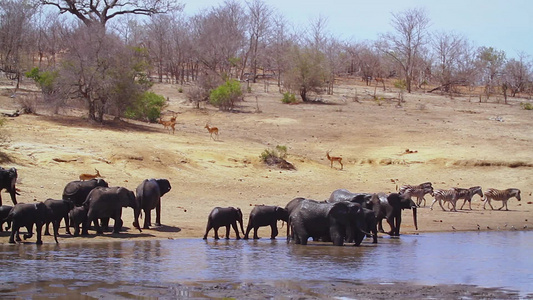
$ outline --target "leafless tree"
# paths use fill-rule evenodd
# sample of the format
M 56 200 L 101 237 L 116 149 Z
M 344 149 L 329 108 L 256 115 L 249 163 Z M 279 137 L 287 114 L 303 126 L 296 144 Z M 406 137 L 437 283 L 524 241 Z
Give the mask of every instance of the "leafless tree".
M 519 53 L 518 59 L 512 58 L 507 61 L 504 66 L 503 71 L 503 84 L 507 86 L 510 90 L 512 97 L 515 97 L 517 93 L 523 92 L 529 82 L 533 81 L 533 62 L 528 57 L 525 53 Z
M 250 68 L 252 75 L 252 80 L 255 84 L 257 78 L 258 62 L 260 54 L 260 51 L 264 50 L 266 38 L 271 25 L 271 21 L 272 9 L 262 0 L 253 0 L 246 3 L 248 10 L 248 33 L 249 45 L 244 57 L 240 77 L 242 79 L 249 60 L 250 60 Z
M 427 42 L 428 29 L 430 21 L 425 11 L 420 8 L 416 8 L 397 13 L 392 13 L 393 17 L 391 23 L 396 33 L 388 33 L 381 36 L 378 44 L 379 49 L 395 61 L 402 69 L 407 91 L 410 93 L 412 89 L 412 81 L 415 76 L 416 66 Z
M 16 89 L 18 89 L 24 72 L 32 68 L 32 56 L 35 49 L 35 31 L 32 25 L 32 19 L 36 12 L 36 7 L 28 1 L 20 0 L 6 0 L 1 2 L 0 9 L 0 70 L 7 74 L 11 79 L 16 80 Z
M 206 69 L 210 70 L 222 76 L 232 77 L 232 71 L 237 70 L 242 62 L 240 60 L 240 55 L 245 44 L 245 13 L 240 5 L 236 2 L 225 2 L 225 3 L 206 12 L 203 12 L 191 18 L 195 52 L 198 59 Z
M 111 1 L 89 0 L 57 0 L 53 1 L 39 0 L 42 5 L 52 6 L 59 9 L 60 14 L 69 13 L 82 21 L 85 25 L 90 26 L 98 24 L 105 27 L 108 21 L 116 17 L 130 14 L 151 16 L 155 14 L 165 13 L 177 10 L 181 10 L 183 6 L 171 0 L 115 0 Z
M 282 83 L 282 76 L 288 68 L 289 52 L 290 47 L 294 43 L 289 31 L 288 22 L 283 15 L 278 14 L 273 17 L 273 24 L 271 28 L 271 32 L 268 38 L 267 45 L 265 51 L 265 56 L 263 62 L 263 66 L 274 71 L 277 76 L 277 84 L 281 93 Z
M 500 85 L 501 81 L 501 77 L 506 58 L 505 52 L 497 50 L 491 47 L 483 47 L 478 48 L 477 55 L 477 61 L 478 67 L 480 71 L 481 81 L 485 87 L 485 93 L 487 100 L 489 99 L 491 94 L 494 93 L 494 88 Z
M 463 57 L 465 52 L 464 50 L 467 45 L 467 41 L 464 37 L 454 33 L 450 33 L 441 31 L 434 34 L 431 42 L 435 59 L 435 66 L 433 74 L 435 79 L 439 81 L 439 86 L 435 89 L 439 89 L 445 93 L 452 93 L 455 85 L 466 84 L 460 76 L 460 64 L 465 57 Z

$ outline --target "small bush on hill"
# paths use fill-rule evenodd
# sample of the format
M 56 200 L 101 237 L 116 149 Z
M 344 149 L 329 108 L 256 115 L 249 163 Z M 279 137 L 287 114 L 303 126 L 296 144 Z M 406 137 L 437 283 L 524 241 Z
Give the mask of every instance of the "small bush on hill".
M 520 106 L 525 110 L 533 110 L 533 105 L 530 103 L 521 103 Z
M 156 122 L 159 117 L 160 117 L 162 109 L 166 106 L 166 101 L 164 97 L 160 95 L 156 94 L 152 92 L 145 92 L 126 110 L 125 115 L 127 118 L 139 120 L 146 120 L 150 122 Z
M 278 145 L 273 149 L 267 149 L 262 152 L 260 156 L 261 161 L 265 163 L 270 166 L 275 165 L 282 169 L 295 170 L 295 167 L 289 162 L 285 160 L 287 153 L 287 147 Z
M 219 109 L 228 111 L 233 109 L 236 102 L 240 101 L 243 93 L 242 92 L 240 82 L 233 79 L 229 79 L 223 84 L 219 86 L 215 89 L 211 91 L 209 98 L 211 104 L 219 108 Z
M 282 103 L 289 104 L 298 102 L 297 101 L 295 95 L 291 93 L 287 92 L 286 91 L 283 95 L 283 98 L 281 99 Z

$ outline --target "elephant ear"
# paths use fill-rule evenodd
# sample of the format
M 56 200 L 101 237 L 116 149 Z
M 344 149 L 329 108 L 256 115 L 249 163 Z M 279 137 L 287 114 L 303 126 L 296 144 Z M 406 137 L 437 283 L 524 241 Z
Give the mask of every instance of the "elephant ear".
M 70 196 L 76 194 L 79 190 L 81 186 L 81 182 L 77 181 L 73 181 L 69 183 L 66 186 L 64 190 L 64 194 Z

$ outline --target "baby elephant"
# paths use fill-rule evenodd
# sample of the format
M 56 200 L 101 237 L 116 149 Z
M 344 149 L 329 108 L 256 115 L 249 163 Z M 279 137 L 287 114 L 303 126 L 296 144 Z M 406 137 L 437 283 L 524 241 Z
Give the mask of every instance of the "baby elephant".
M 69 219 L 70 223 L 74 228 L 74 236 L 78 236 L 80 233 L 80 225 L 84 225 L 87 220 L 87 214 L 88 210 L 86 207 L 80 206 L 82 207 L 74 207 L 68 214 Z M 83 230 L 82 235 L 88 235 L 88 231 L 85 225 L 84 232 Z
M 3 224 L 5 221 L 7 224 L 7 228 L 6 226 L 5 230 L 9 230 L 11 227 L 11 221 L 5 220 L 8 216 L 13 207 L 11 206 L 5 205 L 1 205 L 0 208 L 0 232 L 2 232 L 4 231 Z
M 271 226 L 271 239 L 274 239 L 278 235 L 277 222 L 279 220 L 286 222 L 288 221 L 289 214 L 287 209 L 277 206 L 268 206 L 263 205 L 259 206 L 255 206 L 252 211 L 251 211 L 247 228 L 244 239 L 249 239 L 249 233 L 253 227 L 254 231 L 253 239 L 259 239 L 257 232 L 259 227 L 267 226 Z
M 236 239 L 240 239 L 239 232 L 237 226 L 237 222 L 239 222 L 241 230 L 244 235 L 243 224 L 243 216 L 240 208 L 228 207 L 227 208 L 215 207 L 211 212 L 208 218 L 207 228 L 203 239 L 207 239 L 208 232 L 212 229 L 215 231 L 214 238 L 219 240 L 218 231 L 219 227 L 226 226 L 226 239 L 229 239 L 230 226 L 232 226 L 236 234 Z

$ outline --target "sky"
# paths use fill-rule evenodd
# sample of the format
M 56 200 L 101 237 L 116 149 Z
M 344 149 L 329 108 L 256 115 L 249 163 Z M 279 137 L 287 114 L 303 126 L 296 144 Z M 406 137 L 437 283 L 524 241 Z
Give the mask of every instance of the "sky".
M 527 0 L 380 0 L 265 0 L 266 4 L 273 8 L 293 24 L 298 27 L 306 27 L 319 17 L 327 19 L 327 31 L 342 40 L 349 41 L 376 41 L 381 33 L 394 32 L 391 25 L 392 13 L 397 13 L 414 8 L 424 8 L 430 20 L 430 31 L 441 31 L 452 32 L 465 36 L 478 47 L 483 46 L 492 47 L 498 50 L 503 50 L 508 58 L 518 58 L 519 53 L 525 53 L 533 60 L 533 0 Z M 224 0 L 181 0 L 186 5 L 184 10 L 187 15 L 193 15 L 204 9 L 215 7 L 224 3 Z M 237 0 L 244 4 L 244 0 Z

